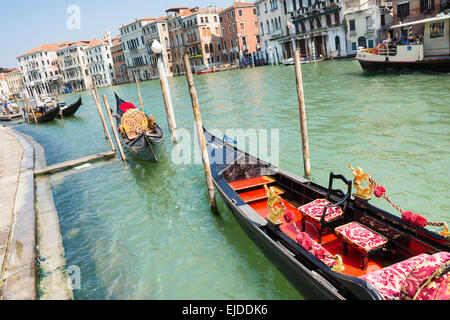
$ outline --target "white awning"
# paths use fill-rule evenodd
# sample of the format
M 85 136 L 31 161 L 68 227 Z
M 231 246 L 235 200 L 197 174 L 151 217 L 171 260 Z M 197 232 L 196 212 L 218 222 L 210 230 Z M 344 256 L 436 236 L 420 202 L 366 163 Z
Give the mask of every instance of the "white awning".
M 398 28 L 411 25 L 426 23 L 431 23 L 441 21 L 443 20 L 450 19 L 450 14 L 445 15 L 441 14 L 443 15 L 438 15 L 434 17 L 410 22 L 398 24 L 390 27 L 393 28 Z

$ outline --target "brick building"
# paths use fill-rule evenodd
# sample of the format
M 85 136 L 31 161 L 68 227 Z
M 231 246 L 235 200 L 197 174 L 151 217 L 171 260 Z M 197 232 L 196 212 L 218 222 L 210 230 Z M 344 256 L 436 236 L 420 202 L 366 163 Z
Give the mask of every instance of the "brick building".
M 252 58 L 254 58 L 256 53 L 260 47 L 260 41 L 256 7 L 253 3 L 239 2 L 234 2 L 231 6 L 218 12 L 222 31 L 222 52 L 223 56 L 222 60 L 231 63 L 238 61 L 247 61 Z

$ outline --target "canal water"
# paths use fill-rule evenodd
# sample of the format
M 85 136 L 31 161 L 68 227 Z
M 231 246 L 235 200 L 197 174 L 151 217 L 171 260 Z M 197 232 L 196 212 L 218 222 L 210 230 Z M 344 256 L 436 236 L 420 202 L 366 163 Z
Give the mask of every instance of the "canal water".
M 52 177 L 53 194 L 59 215 L 68 266 L 80 271 L 79 288 L 74 291 L 75 299 L 301 299 L 305 296 L 298 293 L 243 232 L 222 200 L 218 198 L 220 215 L 210 213 L 202 165 L 189 163 L 175 164 L 172 160 L 173 147 L 167 125 L 158 81 L 145 81 L 140 86 L 146 110 L 152 113 L 167 134 L 161 161 L 157 164 L 146 163 L 128 155 L 127 168 L 118 160 L 97 164 L 91 168 Z M 313 180 L 326 186 L 330 171 L 352 177 L 347 165 L 360 166 L 385 188 L 391 199 L 400 207 L 420 213 L 432 221 L 449 221 L 448 182 L 450 178 L 450 92 L 450 76 L 446 74 L 405 73 L 401 74 L 370 74 L 362 72 L 359 64 L 351 59 L 302 65 Z M 269 66 L 195 76 L 203 122 L 208 129 L 277 129 L 279 138 L 279 166 L 303 176 L 300 132 L 294 70 L 292 66 Z M 90 91 L 63 96 L 69 104 L 81 95 L 83 104 L 75 117 L 36 126 L 21 124 L 15 128 L 32 136 L 45 148 L 48 165 L 107 150 L 107 144 Z M 178 128 L 193 131 L 193 115 L 185 77 L 169 79 Z M 138 103 L 135 84 L 98 89 L 100 95 L 107 95 L 111 107 L 115 108 L 114 91 L 125 100 Z M 371 203 L 395 212 L 383 199 L 372 199 Z

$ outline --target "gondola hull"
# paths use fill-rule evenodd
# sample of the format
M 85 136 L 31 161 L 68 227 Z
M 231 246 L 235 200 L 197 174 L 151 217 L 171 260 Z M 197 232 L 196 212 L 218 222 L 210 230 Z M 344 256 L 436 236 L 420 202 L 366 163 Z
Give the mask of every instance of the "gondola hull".
M 79 99 L 74 103 L 68 106 L 62 107 L 61 108 L 61 113 L 64 118 L 67 117 L 74 115 L 78 110 L 82 103 L 82 100 L 80 96 Z
M 297 244 L 276 226 L 270 223 L 256 212 L 254 208 L 242 199 L 236 190 L 231 187 L 229 180 L 238 181 L 237 177 L 251 178 L 260 175 L 273 177 L 280 176 L 287 184 L 304 186 L 311 193 L 326 194 L 327 189 L 303 178 L 297 176 L 251 156 L 223 142 L 204 130 L 204 134 L 209 155 L 211 172 L 214 183 L 236 220 L 245 232 L 255 243 L 261 249 L 264 254 L 305 298 L 316 299 L 333 299 L 340 300 L 344 299 L 383 300 L 381 294 L 361 278 L 333 271 L 327 266 Z M 392 215 L 369 205 L 365 208 L 371 211 L 382 214 L 385 220 L 396 219 Z M 448 241 L 444 239 L 438 239 L 436 245 L 439 250 L 447 251 L 448 247 Z M 252 164 L 236 164 L 243 159 L 250 159 Z M 352 210 L 357 210 L 354 203 L 351 203 Z M 425 237 L 435 237 L 429 232 Z
M 60 111 L 60 107 L 59 106 L 49 109 L 45 114 L 38 116 L 36 116 L 36 120 L 35 121 L 35 117 L 31 114 L 29 113 L 28 112 L 26 116 L 27 118 L 27 122 L 33 124 L 35 124 L 37 120 L 37 122 L 38 124 L 48 122 L 54 120 L 58 115 Z
M 130 153 L 135 155 L 139 158 L 146 161 L 153 162 L 158 162 L 160 155 L 162 151 L 163 139 L 154 140 L 147 137 L 143 136 L 131 146 L 128 142 L 124 141 L 119 131 L 119 136 L 121 141 L 125 148 Z M 121 124 L 118 120 L 118 126 Z
M 164 134 L 161 128 L 155 122 L 155 128 L 156 134 L 142 134 L 138 137 L 132 141 L 124 139 L 124 138 L 120 132 L 118 132 L 119 137 L 126 150 L 130 153 L 134 155 L 143 160 L 151 162 L 158 162 L 162 151 L 164 139 Z M 116 119 L 117 125 L 117 131 L 120 126 L 121 122 L 121 113 L 119 107 L 124 101 L 117 96 L 116 93 L 117 115 Z

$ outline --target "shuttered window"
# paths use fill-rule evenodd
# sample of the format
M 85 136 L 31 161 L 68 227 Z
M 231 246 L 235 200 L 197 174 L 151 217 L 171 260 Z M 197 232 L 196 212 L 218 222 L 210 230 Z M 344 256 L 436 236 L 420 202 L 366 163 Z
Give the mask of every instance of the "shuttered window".
M 401 3 L 397 5 L 397 14 L 398 18 L 404 18 L 408 16 L 410 12 L 409 13 L 410 9 L 409 6 L 409 2 L 405 2 L 407 3 Z

